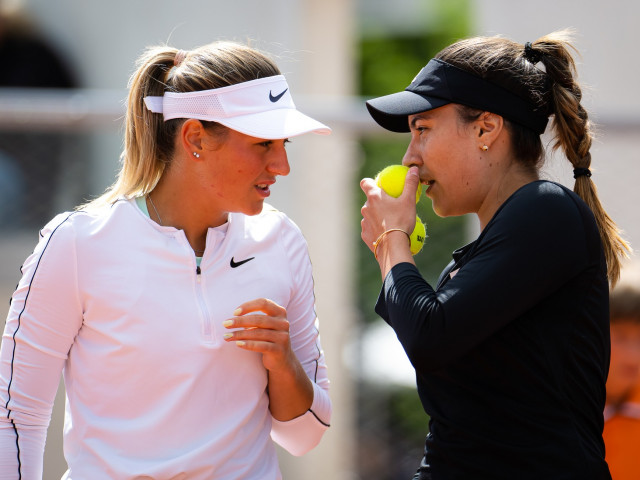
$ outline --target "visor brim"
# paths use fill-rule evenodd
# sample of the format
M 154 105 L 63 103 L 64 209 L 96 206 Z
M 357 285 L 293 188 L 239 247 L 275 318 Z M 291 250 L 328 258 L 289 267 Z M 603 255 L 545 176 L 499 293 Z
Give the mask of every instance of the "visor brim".
M 216 120 L 216 121 L 221 124 L 226 126 L 231 129 L 250 136 L 266 139 L 284 139 L 312 132 L 318 134 L 327 135 L 331 133 L 331 129 L 327 126 L 295 109 L 281 109 L 283 108 L 266 111 Z

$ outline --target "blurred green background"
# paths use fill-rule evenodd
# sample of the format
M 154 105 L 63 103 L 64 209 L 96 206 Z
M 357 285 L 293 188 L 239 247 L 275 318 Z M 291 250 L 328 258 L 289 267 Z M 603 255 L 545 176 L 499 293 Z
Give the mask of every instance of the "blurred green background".
M 360 477 L 384 480 L 409 479 L 415 472 L 422 455 L 424 440 L 428 430 L 428 417 L 423 410 L 414 386 L 398 384 L 381 384 L 365 377 L 359 381 L 358 392 L 359 457 Z M 434 3 L 423 23 L 432 27 L 423 31 L 404 34 L 390 34 L 378 31 L 364 32 L 359 42 L 358 93 L 365 97 L 375 97 L 404 90 L 422 67 L 440 50 L 451 43 L 470 34 L 470 6 L 468 0 L 442 0 Z M 441 271 L 451 260 L 451 252 L 466 242 L 466 217 L 439 218 L 432 210 L 430 199 L 423 195 L 417 206 L 417 213 L 427 226 L 427 239 L 421 252 L 415 256 L 416 264 L 426 280 L 434 285 Z M 363 159 L 357 174 L 358 178 L 373 177 L 387 165 L 401 162 L 409 141 L 409 134 L 384 134 L 380 127 L 381 135 L 362 138 L 360 142 Z M 380 290 L 381 282 L 379 267 L 370 250 L 360 241 L 357 246 L 358 262 L 356 283 L 358 307 L 362 322 L 369 325 L 381 321 L 373 309 Z M 359 222 L 362 203 L 367 199 L 361 191 L 353 208 L 354 222 Z

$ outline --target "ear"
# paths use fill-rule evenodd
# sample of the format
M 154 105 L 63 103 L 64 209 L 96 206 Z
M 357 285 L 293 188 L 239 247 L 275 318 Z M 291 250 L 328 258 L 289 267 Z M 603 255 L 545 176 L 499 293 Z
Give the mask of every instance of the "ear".
M 491 147 L 491 146 L 501 134 L 504 128 L 504 120 L 502 116 L 489 112 L 483 112 L 476 121 L 477 127 L 479 147 L 482 149 L 483 146 Z
M 199 156 L 202 152 L 202 145 L 204 137 L 206 133 L 204 127 L 200 121 L 196 119 L 187 119 L 181 126 L 178 145 L 188 157 L 195 157 L 196 152 Z

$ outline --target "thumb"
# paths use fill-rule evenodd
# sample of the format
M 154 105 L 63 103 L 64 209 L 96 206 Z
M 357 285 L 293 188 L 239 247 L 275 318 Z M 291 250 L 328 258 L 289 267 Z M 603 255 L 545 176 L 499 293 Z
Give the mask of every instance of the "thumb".
M 410 167 L 405 180 L 404 188 L 402 194 L 403 198 L 406 195 L 411 195 L 415 202 L 416 193 L 419 186 L 420 178 L 419 180 L 418 168 L 414 166 L 415 167 Z

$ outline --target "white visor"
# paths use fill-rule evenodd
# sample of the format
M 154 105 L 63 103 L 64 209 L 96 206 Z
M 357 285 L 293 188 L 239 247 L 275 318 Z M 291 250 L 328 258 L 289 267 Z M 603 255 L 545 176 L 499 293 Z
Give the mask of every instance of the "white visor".
M 151 112 L 164 114 L 164 121 L 177 118 L 192 118 L 207 121 L 217 122 L 243 134 L 266 139 L 283 139 L 310 132 L 321 134 L 330 134 L 331 128 L 297 111 L 291 97 L 288 85 L 283 75 L 276 75 L 216 89 L 183 93 L 167 92 L 162 97 L 154 96 L 144 98 L 145 105 Z

